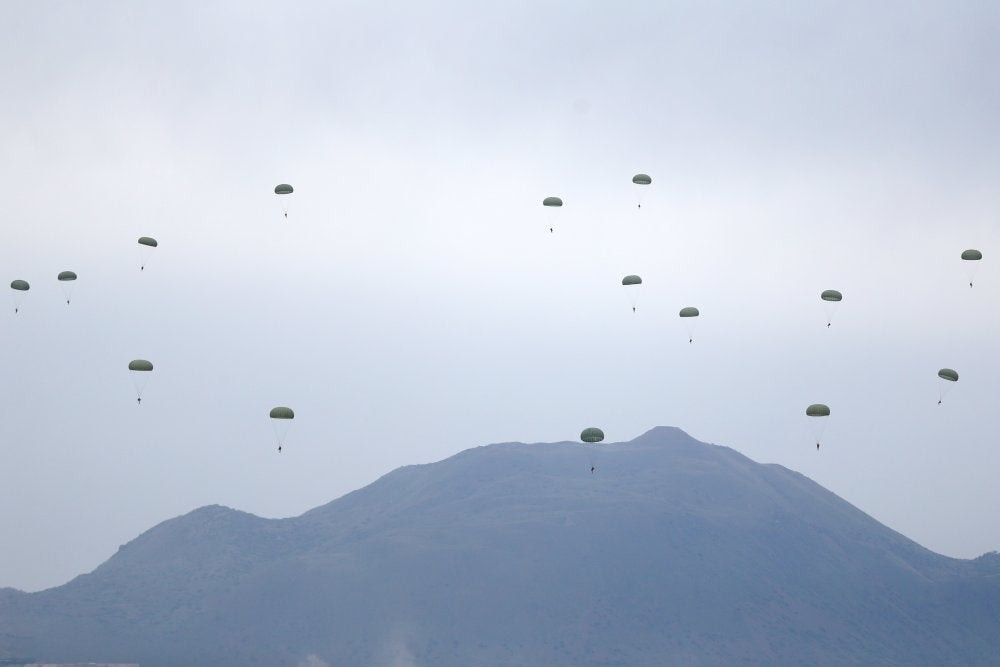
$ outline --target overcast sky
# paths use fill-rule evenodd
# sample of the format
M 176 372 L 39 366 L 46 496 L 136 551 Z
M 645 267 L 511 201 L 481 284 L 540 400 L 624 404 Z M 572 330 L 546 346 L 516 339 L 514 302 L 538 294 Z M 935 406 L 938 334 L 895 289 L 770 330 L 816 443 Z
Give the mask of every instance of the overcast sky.
M 144 529 L 204 504 L 219 503 L 267 517 L 292 516 L 353 490 L 398 466 L 432 461 L 489 442 L 573 440 L 585 426 L 601 426 L 613 443 L 663 424 L 804 473 L 896 530 L 940 553 L 963 558 L 1000 548 L 998 409 L 1000 398 L 1000 189 L 1000 6 L 993 2 L 633 3 L 592 2 L 255 3 L 3 2 L 0 29 L 0 175 L 7 185 L 0 234 L 3 285 L 18 277 L 32 283 L 20 313 L 0 312 L 1 585 L 37 591 L 91 570 Z M 297 416 L 279 456 L 267 414 L 276 404 L 293 407 Z M 816 401 L 833 409 L 818 453 L 803 409 Z M 134 357 L 156 365 L 139 407 L 126 367 Z M 845 293 L 830 329 L 818 294 L 831 287 Z M 984 252 L 973 290 L 959 255 L 968 247 Z M 632 272 L 644 278 L 635 315 L 619 281 Z M 676 313 L 689 304 L 702 309 L 692 345 Z M 962 378 L 937 407 L 940 367 L 956 368 Z M 79 273 L 71 305 L 65 304 L 55 276 L 67 268 Z M 141 273 L 136 239 L 145 234 L 161 243 Z M 553 235 L 541 199 L 563 197 Z M 293 183 L 287 221 L 273 187 Z M 639 210 L 635 172 L 653 176 Z

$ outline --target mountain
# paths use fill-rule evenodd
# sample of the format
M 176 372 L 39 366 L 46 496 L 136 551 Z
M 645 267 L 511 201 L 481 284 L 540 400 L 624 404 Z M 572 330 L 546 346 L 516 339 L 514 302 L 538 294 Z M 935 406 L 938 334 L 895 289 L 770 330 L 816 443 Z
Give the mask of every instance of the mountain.
M 729 448 L 698 442 L 677 428 L 658 427 L 631 441 L 590 448 L 575 443 L 497 444 L 467 450 L 438 463 L 399 468 L 370 485 L 292 519 L 269 520 L 219 506 L 204 507 L 158 525 L 126 545 L 95 570 L 60 587 L 36 593 L 0 590 L 0 656 L 31 656 L 44 661 L 138 662 L 142 665 L 620 665 L 853 664 L 964 665 L 1000 663 L 1000 556 L 992 554 L 968 561 L 939 556 L 886 527 L 803 476 L 778 465 L 760 465 Z

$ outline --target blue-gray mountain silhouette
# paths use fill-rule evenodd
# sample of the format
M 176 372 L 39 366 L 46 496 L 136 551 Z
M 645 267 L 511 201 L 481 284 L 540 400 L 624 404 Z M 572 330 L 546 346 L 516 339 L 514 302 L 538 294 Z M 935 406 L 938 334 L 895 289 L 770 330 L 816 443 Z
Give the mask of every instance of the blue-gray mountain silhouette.
M 967 562 L 937 555 L 884 526 L 805 477 L 780 466 L 758 464 L 728 448 L 700 443 L 676 428 L 659 427 L 632 441 L 596 447 L 594 475 L 583 444 L 498 444 L 467 450 L 438 463 L 400 468 L 364 488 L 292 519 L 268 520 L 218 506 L 205 507 L 156 526 L 128 544 L 94 571 L 57 588 L 32 594 L 0 590 L 0 656 L 28 656 L 47 661 L 135 661 L 144 665 L 473 665 L 1000 664 L 1000 557 L 993 553 Z

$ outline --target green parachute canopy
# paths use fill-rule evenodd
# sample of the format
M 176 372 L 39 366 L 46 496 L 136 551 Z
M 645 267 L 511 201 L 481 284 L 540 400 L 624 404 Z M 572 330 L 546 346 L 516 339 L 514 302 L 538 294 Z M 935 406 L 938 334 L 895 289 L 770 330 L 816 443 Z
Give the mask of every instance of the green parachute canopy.
M 651 184 L 651 179 L 648 175 L 640 173 L 633 176 L 632 181 L 633 183 L 641 185 L 647 185 Z
M 824 301 L 837 302 L 841 301 L 843 297 L 841 292 L 834 290 L 824 290 L 821 294 L 821 299 Z
M 288 184 L 278 184 L 274 189 L 275 194 L 284 195 L 291 194 L 294 190 L 292 186 Z
M 77 278 L 77 274 L 72 271 L 61 271 L 57 277 L 59 281 L 75 281 Z
M 679 316 L 683 318 L 692 317 L 696 317 L 700 315 L 700 311 L 695 307 L 683 307 L 679 312 Z
M 563 206 L 563 202 L 561 198 L 553 196 L 549 196 L 551 197 L 546 197 L 543 201 L 543 206 L 550 207 L 559 207 Z
M 28 282 L 23 280 L 18 279 L 11 282 L 10 287 L 15 290 L 22 291 L 27 291 L 31 288 Z
M 153 364 L 147 360 L 139 359 L 130 361 L 127 368 L 131 371 L 149 372 L 153 370 Z
M 150 247 L 157 247 L 158 243 L 154 238 L 150 237 L 140 237 L 138 240 L 138 244 Z
M 963 251 L 961 255 L 961 260 L 967 260 L 974 261 L 982 259 L 982 254 L 979 250 L 973 249 L 968 249 Z
M 642 280 L 640 276 L 636 275 L 626 275 L 622 280 L 622 285 L 628 286 L 629 285 L 637 285 L 642 284 Z
M 270 419 L 294 419 L 294 413 L 292 409 L 287 407 L 276 407 L 270 410 Z
M 958 373 L 955 370 L 947 368 L 943 368 L 938 371 L 938 376 L 943 379 L 954 382 L 958 381 L 959 377 Z
M 583 430 L 580 435 L 581 442 L 590 443 L 602 442 L 605 436 L 601 429 L 595 427 L 591 427 Z
M 831 416 L 830 408 L 824 404 L 812 404 L 806 408 L 806 415 L 810 417 L 822 417 Z

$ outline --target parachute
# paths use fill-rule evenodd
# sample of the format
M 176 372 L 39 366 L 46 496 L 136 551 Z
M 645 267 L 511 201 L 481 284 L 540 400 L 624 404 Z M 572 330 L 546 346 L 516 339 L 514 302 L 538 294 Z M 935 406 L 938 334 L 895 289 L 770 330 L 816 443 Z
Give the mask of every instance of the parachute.
M 57 278 L 63 291 L 64 295 L 66 298 L 66 303 L 69 305 L 73 288 L 77 279 L 77 274 L 72 271 L 63 271 L 58 274 Z
M 651 184 L 651 177 L 645 174 L 640 173 L 633 176 L 632 181 L 635 184 L 639 185 L 646 186 Z M 642 197 L 643 190 L 640 190 L 637 204 L 637 208 L 641 209 L 641 205 Z
M 961 257 L 962 260 L 970 262 L 979 262 L 982 258 L 982 254 L 979 250 L 973 249 L 968 249 L 962 252 Z M 973 282 L 978 265 L 978 264 L 973 263 L 967 265 L 967 272 L 969 280 L 970 289 L 973 285 Z
M 810 425 L 815 439 L 817 449 L 819 449 L 821 437 L 826 427 L 826 418 L 830 416 L 831 412 L 829 407 L 824 404 L 812 404 L 807 407 L 805 413 L 810 422 Z
M 281 196 L 280 202 L 281 201 L 283 213 L 286 219 L 288 216 L 288 201 L 285 196 L 295 192 L 292 186 L 288 184 L 277 184 L 274 189 L 274 194 Z
M 938 405 L 942 403 L 944 397 L 959 379 L 959 375 L 955 370 L 948 368 L 943 368 L 938 371 L 938 376 L 942 381 L 939 386 L 939 396 Z
M 636 275 L 627 275 L 622 280 L 622 285 L 626 287 L 633 312 L 636 311 L 638 292 L 638 286 L 642 284 L 642 280 L 640 276 Z
M 836 290 L 829 289 L 823 291 L 820 296 L 821 300 L 824 302 L 824 309 L 828 320 L 827 327 L 830 327 L 833 315 L 837 307 L 833 304 L 839 303 L 843 297 L 842 293 Z
M 149 374 L 153 369 L 153 364 L 147 360 L 141 359 L 136 359 L 129 362 L 128 367 L 136 390 L 137 398 L 137 403 L 141 405 L 142 393 L 149 378 Z
M 938 370 L 938 376 L 943 379 L 953 382 L 957 382 L 959 378 L 958 373 L 952 369 L 945 368 Z
M 144 266 L 150 257 L 153 249 L 159 245 L 153 237 L 139 237 L 138 241 L 141 261 L 141 270 L 144 270 Z
M 598 443 L 604 440 L 605 435 L 601 429 L 594 427 L 590 427 L 583 430 L 580 435 L 580 440 L 589 445 Z M 587 447 L 591 473 L 595 471 L 595 463 L 596 447 Z
M 548 225 L 550 233 L 554 232 L 555 220 L 557 219 L 559 209 L 563 206 L 563 202 L 561 198 L 554 196 L 548 196 L 543 201 L 543 206 L 549 209 L 548 218 Z
M 294 418 L 294 412 L 291 408 L 280 406 L 271 409 L 269 414 L 276 438 L 279 452 L 281 452 L 285 438 Z
M 700 316 L 700 312 L 697 307 L 683 307 L 679 312 L 679 316 L 684 323 L 689 336 L 689 343 L 693 342 L 693 331 L 698 317 Z
M 15 313 L 19 312 L 20 307 L 22 307 L 22 297 L 21 292 L 27 292 L 30 288 L 28 281 L 17 279 L 9 283 L 12 290 L 12 296 L 15 307 Z

